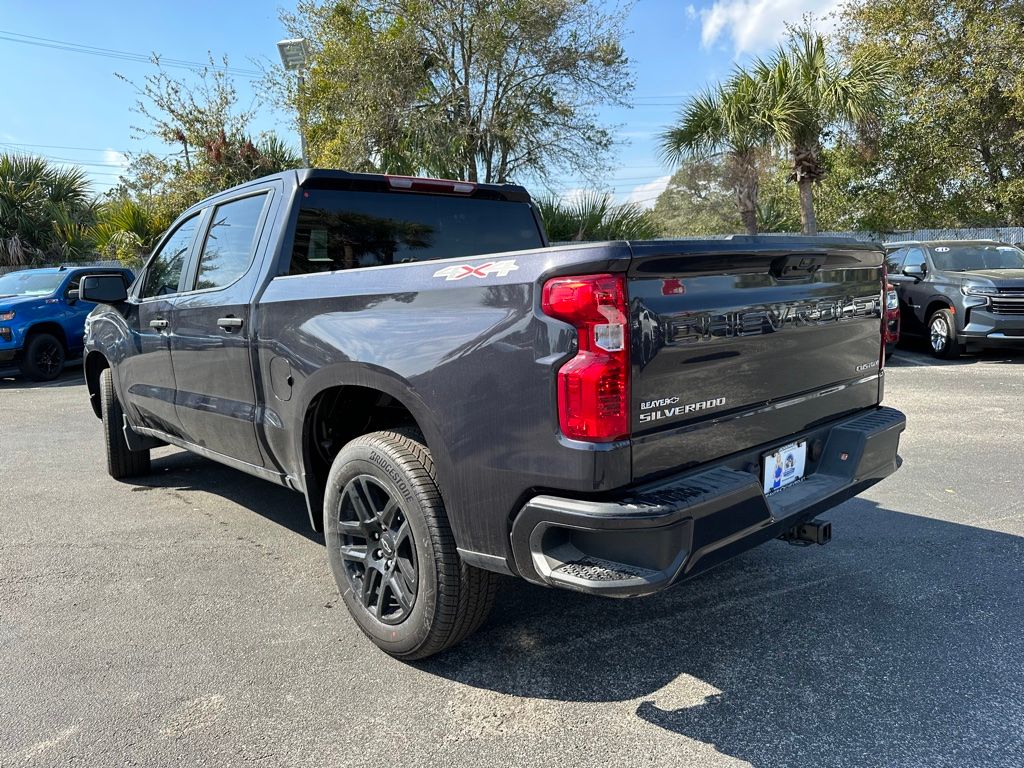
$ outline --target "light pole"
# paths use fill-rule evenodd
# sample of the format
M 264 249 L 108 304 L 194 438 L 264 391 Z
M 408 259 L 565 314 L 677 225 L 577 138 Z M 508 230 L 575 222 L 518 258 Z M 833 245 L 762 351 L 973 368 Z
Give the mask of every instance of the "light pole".
M 303 38 L 280 40 L 277 45 L 282 63 L 286 71 L 295 71 L 297 75 L 298 94 L 300 98 L 304 87 L 304 71 L 307 64 L 309 51 L 307 41 Z M 309 167 L 305 129 L 301 108 L 299 108 L 298 122 L 303 166 Z

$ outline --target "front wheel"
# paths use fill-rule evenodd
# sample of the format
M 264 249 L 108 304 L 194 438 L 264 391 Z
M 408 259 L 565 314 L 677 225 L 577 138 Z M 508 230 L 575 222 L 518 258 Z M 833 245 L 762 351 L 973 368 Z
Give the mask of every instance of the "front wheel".
M 496 575 L 464 564 L 459 557 L 436 479 L 432 455 L 417 432 L 396 430 L 366 434 L 348 443 L 334 459 L 327 483 L 324 511 L 326 542 L 331 569 L 345 604 L 361 630 L 380 648 L 392 656 L 407 660 L 422 659 L 449 648 L 477 629 L 488 616 L 496 595 Z
M 129 448 L 123 431 L 124 427 L 123 409 L 117 398 L 113 385 L 111 368 L 105 368 L 100 375 L 100 389 L 101 411 L 104 433 L 108 474 L 115 479 L 120 479 L 148 474 L 150 470 L 150 450 L 133 451 Z
M 955 319 L 951 311 L 947 309 L 939 309 L 929 319 L 929 339 L 931 351 L 934 357 L 941 359 L 956 359 L 960 353 L 960 345 L 957 338 Z
M 60 340 L 51 334 L 43 333 L 37 333 L 30 338 L 24 350 L 21 366 L 23 374 L 34 381 L 51 381 L 57 378 L 63 370 L 66 357 L 65 349 Z

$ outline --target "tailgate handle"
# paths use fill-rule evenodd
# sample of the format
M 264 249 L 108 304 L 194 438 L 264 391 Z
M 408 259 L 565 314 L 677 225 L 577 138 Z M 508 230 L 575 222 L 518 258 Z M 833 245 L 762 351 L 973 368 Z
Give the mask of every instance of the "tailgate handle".
M 771 263 L 771 272 L 777 279 L 795 279 L 802 278 L 812 275 L 824 265 L 827 256 L 821 255 L 809 255 L 791 254 L 774 259 Z

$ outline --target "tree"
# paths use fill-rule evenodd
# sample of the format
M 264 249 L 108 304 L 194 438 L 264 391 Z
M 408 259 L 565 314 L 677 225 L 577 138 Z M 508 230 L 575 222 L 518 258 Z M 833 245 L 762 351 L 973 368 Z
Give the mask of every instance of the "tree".
M 683 106 L 676 125 L 665 131 L 659 139 L 662 159 L 674 165 L 689 159 L 701 161 L 722 159 L 726 182 L 733 191 L 742 224 L 748 234 L 757 234 L 758 163 L 776 136 L 771 127 L 779 124 L 777 116 L 771 113 L 776 104 L 765 98 L 763 85 L 746 71 L 738 69 L 727 81 L 691 97 Z
M 718 158 L 702 159 L 685 159 L 671 178 L 666 188 L 658 198 L 652 210 L 652 216 L 666 236 L 721 234 L 738 231 L 742 226 L 737 210 L 734 194 L 726 184 L 724 162 Z
M 218 191 L 265 175 L 301 166 L 301 159 L 271 132 L 253 139 L 248 131 L 254 115 L 254 108 L 238 110 L 238 94 L 232 80 L 223 68 L 208 67 L 197 73 L 195 81 L 177 79 L 161 68 L 159 56 L 153 58 L 157 70 L 145 78 L 141 86 L 133 84 L 140 96 L 135 111 L 146 120 L 147 125 L 135 128 L 137 135 L 157 138 L 169 148 L 168 154 L 145 152 L 134 155 L 113 197 L 131 199 L 162 221 L 170 221 L 189 206 Z
M 624 104 L 632 85 L 621 41 L 623 8 L 601 10 L 595 0 L 506 0 L 491 4 L 476 0 L 330 0 L 320 3 L 307 0 L 282 18 L 292 34 L 308 40 L 312 56 L 300 91 L 295 80 L 276 68 L 268 84 L 283 102 L 299 112 L 313 163 L 362 171 L 435 175 L 498 183 L 529 177 L 546 181 L 565 171 L 593 178 L 605 167 L 613 137 L 599 122 L 594 108 L 602 104 Z
M 96 208 L 86 174 L 79 168 L 59 167 L 37 157 L 2 154 L 0 158 L 0 266 L 20 266 L 52 260 L 73 261 L 87 255 L 92 248 L 91 228 L 96 219 Z
M 582 195 L 572 201 L 560 201 L 552 198 L 542 199 L 537 202 L 550 241 L 586 241 L 632 239 L 650 239 L 660 235 L 660 229 L 654 219 L 651 212 L 634 203 L 614 205 L 611 194 L 591 192 Z
M 891 59 L 897 75 L 893 98 L 876 131 L 878 148 L 865 177 L 879 200 L 877 215 L 897 227 L 1024 225 L 1024 50 L 1020 45 L 1024 21 L 1024 4 L 1019 0 L 848 0 L 839 12 L 844 48 L 849 54 L 868 58 L 884 54 Z
M 761 180 L 757 213 L 759 232 L 790 233 L 799 231 L 801 226 L 798 196 L 790 180 L 791 174 L 791 166 L 784 154 L 772 152 L 758 165 Z
M 840 129 L 867 129 L 877 121 L 885 104 L 890 98 L 892 71 L 887 58 L 879 53 L 870 56 L 855 52 L 847 63 L 828 52 L 824 37 L 808 25 L 791 31 L 788 41 L 766 61 L 756 61 L 753 76 L 763 83 L 763 97 L 769 104 L 770 126 L 779 144 L 788 144 L 792 162 L 792 178 L 799 187 L 801 224 L 804 234 L 817 234 L 814 204 L 814 184 L 824 178 L 826 167 L 822 160 L 823 145 Z
M 93 237 L 97 250 L 105 256 L 122 262 L 129 266 L 137 267 L 153 249 L 160 237 L 171 223 L 168 214 L 128 198 L 124 197 L 102 203 L 97 210 L 97 221 L 93 229 Z

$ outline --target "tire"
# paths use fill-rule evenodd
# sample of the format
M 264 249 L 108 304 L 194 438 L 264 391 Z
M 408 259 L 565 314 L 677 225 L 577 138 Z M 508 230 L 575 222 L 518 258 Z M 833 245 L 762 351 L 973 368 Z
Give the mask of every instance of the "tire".
M 51 381 L 57 378 L 63 370 L 66 357 L 66 352 L 62 342 L 55 336 L 45 333 L 38 333 L 31 336 L 23 352 L 21 364 L 21 370 L 26 377 L 36 381 Z
M 324 511 L 325 533 L 329 562 L 341 596 L 360 629 L 383 651 L 401 660 L 420 660 L 452 647 L 477 629 L 486 619 L 494 603 L 497 586 L 496 574 L 466 565 L 459 556 L 437 483 L 432 456 L 418 432 L 398 430 L 371 433 L 350 441 L 334 459 L 327 483 Z
M 960 356 L 961 347 L 956 335 L 956 326 L 955 319 L 951 311 L 947 309 L 940 309 L 933 313 L 929 319 L 928 327 L 929 331 L 928 338 L 931 352 L 934 357 L 940 359 L 954 359 Z
M 105 438 L 106 458 L 108 474 L 113 478 L 120 479 L 144 475 L 150 472 L 150 450 L 134 451 L 129 449 L 123 431 L 124 420 L 122 407 L 118 400 L 113 385 L 111 368 L 105 368 L 100 375 L 100 395 L 102 419 Z

